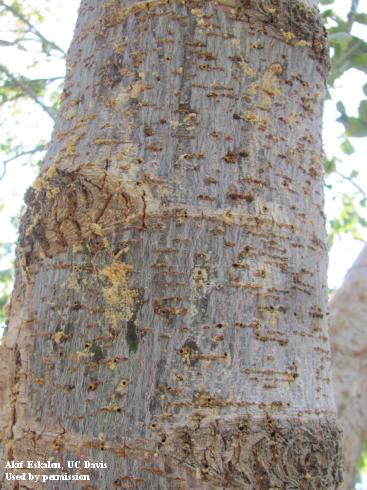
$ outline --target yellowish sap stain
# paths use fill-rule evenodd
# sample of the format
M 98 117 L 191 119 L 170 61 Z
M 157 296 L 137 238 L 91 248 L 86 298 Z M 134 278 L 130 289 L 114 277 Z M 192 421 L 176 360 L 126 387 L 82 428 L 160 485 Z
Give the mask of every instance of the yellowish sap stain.
M 108 279 L 108 285 L 103 287 L 103 293 L 106 304 L 106 318 L 111 321 L 112 325 L 116 327 L 118 322 L 122 320 L 127 321 L 131 319 L 134 313 L 134 308 L 136 300 L 139 296 L 139 292 L 137 290 L 128 288 L 127 279 L 128 274 L 132 272 L 132 267 L 124 263 L 113 263 L 100 270 L 100 275 Z

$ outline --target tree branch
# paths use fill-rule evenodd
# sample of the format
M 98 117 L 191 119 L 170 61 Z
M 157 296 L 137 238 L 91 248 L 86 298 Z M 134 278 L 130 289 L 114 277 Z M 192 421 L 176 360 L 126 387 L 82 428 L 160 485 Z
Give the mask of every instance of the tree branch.
M 66 54 L 64 50 L 55 43 L 50 41 L 41 34 L 31 23 L 31 22 L 12 6 L 7 4 L 2 0 L 0 0 L 0 5 L 4 7 L 7 10 L 13 15 L 24 23 L 28 27 L 30 31 L 38 37 L 42 43 L 59 52 L 65 57 Z
M 38 145 L 38 146 L 31 150 L 29 150 L 18 153 L 12 157 L 8 159 L 3 161 L 3 172 L 1 176 L 0 177 L 0 181 L 3 179 L 6 173 L 7 165 L 8 163 L 21 157 L 27 155 L 32 155 L 38 152 L 44 151 L 46 149 L 46 145 Z
M 354 20 L 354 17 L 358 9 L 359 4 L 359 0 L 351 0 L 351 7 L 349 12 L 347 16 L 348 26 L 348 32 L 350 32 L 352 28 Z
M 25 82 L 11 74 L 9 70 L 5 66 L 1 64 L 0 67 L 0 71 L 6 74 L 9 79 L 16 85 L 20 88 L 33 100 L 49 115 L 52 120 L 56 119 L 55 118 L 55 112 L 49 107 L 44 104 L 30 86 L 28 86 Z
M 337 170 L 334 172 L 342 178 L 346 180 L 354 186 L 362 195 L 364 199 L 367 199 L 367 195 L 365 191 L 353 180 L 354 179 L 343 174 Z

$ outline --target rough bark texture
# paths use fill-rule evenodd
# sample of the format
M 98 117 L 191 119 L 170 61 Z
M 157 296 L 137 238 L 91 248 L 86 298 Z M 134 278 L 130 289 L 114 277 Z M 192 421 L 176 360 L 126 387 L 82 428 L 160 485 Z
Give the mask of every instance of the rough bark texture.
M 74 40 L 70 50 L 64 97 L 49 152 L 41 175 L 28 194 L 18 253 L 17 287 L 12 302 L 10 326 L 2 350 L 1 422 L 4 459 L 93 459 L 108 462 L 108 470 L 93 471 L 90 488 L 202 489 L 227 488 L 260 489 L 335 489 L 340 481 L 340 451 L 330 384 L 330 356 L 326 320 L 326 244 L 324 227 L 320 127 L 326 68 L 325 35 L 317 13 L 308 3 L 281 0 L 153 1 L 83 1 Z M 59 488 L 79 488 L 76 484 L 65 482 Z
M 338 416 L 343 433 L 344 459 L 344 481 L 341 489 L 346 490 L 352 489 L 356 477 L 357 465 L 363 445 L 367 438 L 367 295 L 367 246 L 365 246 L 359 257 L 348 272 L 342 286 L 332 299 L 330 306 L 330 320 L 332 356 L 332 368 Z

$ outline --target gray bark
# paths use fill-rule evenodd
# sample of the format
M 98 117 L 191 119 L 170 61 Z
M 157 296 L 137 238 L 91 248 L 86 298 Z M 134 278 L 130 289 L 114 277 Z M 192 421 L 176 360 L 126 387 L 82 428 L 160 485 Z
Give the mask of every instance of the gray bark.
M 358 461 L 360 457 L 363 445 L 367 438 L 367 415 L 366 411 L 367 401 L 367 337 L 366 333 L 367 325 L 367 246 L 365 246 L 358 258 L 348 272 L 341 287 L 333 297 L 330 306 L 330 320 L 332 355 L 333 384 L 335 388 L 335 394 L 337 405 L 338 420 L 343 431 L 344 461 L 344 480 L 341 489 L 350 490 L 354 487 Z
M 42 174 L 27 195 L 28 209 L 22 224 L 16 290 L 12 301 L 11 320 L 2 351 L 1 423 L 4 459 L 53 456 L 57 459 L 104 459 L 109 469 L 92 472 L 92 488 L 200 489 L 229 488 L 335 489 L 340 481 L 340 450 L 330 383 L 330 356 L 326 317 L 326 270 L 327 252 L 324 226 L 320 129 L 327 60 L 324 32 L 316 10 L 301 2 L 216 0 L 211 2 L 154 0 L 149 2 L 84 0 L 68 59 L 68 71 L 62 105 Z M 78 488 L 75 484 L 65 482 L 61 488 Z

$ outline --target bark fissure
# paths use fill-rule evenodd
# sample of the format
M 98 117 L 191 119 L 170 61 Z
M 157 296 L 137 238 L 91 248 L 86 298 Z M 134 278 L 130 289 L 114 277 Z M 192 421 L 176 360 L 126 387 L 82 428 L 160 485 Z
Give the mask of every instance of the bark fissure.
M 107 460 L 108 471 L 96 471 L 92 484 L 103 490 L 118 487 L 174 489 L 245 488 L 336 488 L 340 479 L 338 434 L 330 386 L 330 359 L 326 321 L 326 243 L 324 227 L 322 185 L 322 151 L 319 135 L 325 71 L 324 34 L 315 11 L 286 1 L 270 2 L 105 2 L 83 1 L 79 21 L 71 49 L 64 98 L 44 169 L 27 196 L 28 208 L 23 220 L 18 255 L 17 295 L 22 299 L 23 287 L 30 299 L 21 307 L 14 301 L 9 332 L 26 332 L 16 316 L 32 317 L 30 340 L 20 347 L 27 375 L 20 380 L 22 399 L 14 426 L 13 457 L 27 459 L 30 448 L 41 457 Z M 9 420 L 10 406 L 4 406 L 0 421 Z M 4 348 L 14 349 L 7 335 Z
M 327 70 L 329 63 L 327 50 L 326 31 L 321 21 L 317 8 L 302 1 L 295 2 L 290 0 L 209 0 L 216 8 L 223 9 L 233 17 L 245 20 L 249 23 L 258 23 L 259 27 L 267 29 L 267 33 L 274 36 L 283 41 L 295 45 L 310 47 Z M 131 16 L 148 12 L 153 16 L 156 10 L 162 10 L 162 8 L 174 5 L 186 5 L 199 8 L 194 9 L 194 13 L 200 11 L 202 1 L 173 0 L 151 0 L 147 2 L 121 2 L 121 0 L 115 0 L 106 7 L 103 15 L 98 21 L 98 34 L 103 37 L 106 31 L 125 21 Z M 133 4 L 127 8 L 123 8 L 126 3 Z

